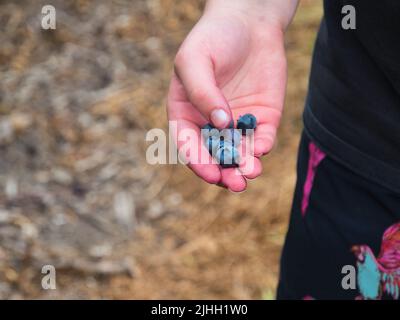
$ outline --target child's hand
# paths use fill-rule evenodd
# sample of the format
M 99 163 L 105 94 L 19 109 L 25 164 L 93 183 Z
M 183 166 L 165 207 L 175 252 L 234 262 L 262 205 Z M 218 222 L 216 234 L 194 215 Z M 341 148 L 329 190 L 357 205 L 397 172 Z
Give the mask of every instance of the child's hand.
M 283 34 L 286 24 L 277 19 L 273 19 L 267 14 L 258 10 L 243 13 L 236 4 L 229 7 L 229 1 L 223 1 L 224 5 L 217 5 L 211 1 L 203 16 L 185 40 L 176 56 L 174 73 L 170 86 L 168 98 L 168 115 L 170 121 L 177 121 L 178 131 L 190 128 L 198 130 L 199 148 L 204 148 L 199 129 L 209 121 L 219 128 L 227 127 L 232 119 L 236 122 L 239 116 L 248 113 L 254 114 L 257 119 L 257 128 L 254 137 L 254 166 L 251 172 L 242 172 L 240 167 L 223 169 L 216 164 L 199 164 L 189 163 L 188 166 L 199 176 L 209 183 L 221 184 L 236 192 L 246 190 L 246 178 L 254 178 L 261 174 L 262 166 L 258 157 L 268 153 L 273 146 L 283 107 L 286 83 L 286 63 Z

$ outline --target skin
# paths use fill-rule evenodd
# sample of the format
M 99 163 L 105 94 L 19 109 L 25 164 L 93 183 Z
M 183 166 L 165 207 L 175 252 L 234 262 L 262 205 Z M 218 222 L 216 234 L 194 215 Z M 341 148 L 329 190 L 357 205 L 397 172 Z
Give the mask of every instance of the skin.
M 169 121 L 177 121 L 178 131 L 190 128 L 198 132 L 198 147 L 202 148 L 200 128 L 210 122 L 220 129 L 227 127 L 231 119 L 237 120 L 239 116 L 249 112 L 257 117 L 257 127 L 254 138 L 254 168 L 249 172 L 236 168 L 223 169 L 216 164 L 194 164 L 189 162 L 188 167 L 197 175 L 208 183 L 217 184 L 235 192 L 240 192 L 246 189 L 248 179 L 254 179 L 262 173 L 262 166 L 259 158 L 269 152 L 273 147 L 283 108 L 287 77 L 287 69 L 284 45 L 284 33 L 294 14 L 297 6 L 298 0 L 208 0 L 203 15 L 184 41 L 176 56 L 174 73 L 171 80 L 167 107 Z M 221 114 L 227 117 L 216 117 Z M 181 146 L 178 141 L 178 151 Z

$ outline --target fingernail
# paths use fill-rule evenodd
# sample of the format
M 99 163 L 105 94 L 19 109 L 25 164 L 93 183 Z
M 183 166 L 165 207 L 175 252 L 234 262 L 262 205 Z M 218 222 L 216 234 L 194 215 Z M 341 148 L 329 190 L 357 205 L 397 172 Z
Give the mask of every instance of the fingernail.
M 229 116 L 225 110 L 221 109 L 215 109 L 211 114 L 211 121 L 214 125 L 215 126 L 219 128 L 225 128 L 228 124 L 230 119 Z

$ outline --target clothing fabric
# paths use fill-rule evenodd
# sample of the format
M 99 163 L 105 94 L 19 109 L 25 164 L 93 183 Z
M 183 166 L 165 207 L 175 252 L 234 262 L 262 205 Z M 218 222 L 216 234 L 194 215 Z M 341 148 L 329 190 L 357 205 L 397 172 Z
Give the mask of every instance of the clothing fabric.
M 279 285 L 277 295 L 277 299 L 399 299 L 400 293 L 400 194 L 363 177 L 331 157 L 303 132 L 299 150 L 297 169 L 297 180 L 289 227 L 282 255 Z M 354 279 L 345 278 L 352 267 Z
M 327 154 L 359 174 L 385 187 L 400 192 L 400 20 L 400 1 L 386 0 L 324 0 L 324 17 L 322 21 L 315 46 L 309 85 L 309 92 L 304 117 L 305 129 L 310 137 L 325 150 Z M 349 22 L 351 11 L 355 15 L 355 29 L 344 29 L 342 22 Z M 349 4 L 354 10 L 349 9 Z

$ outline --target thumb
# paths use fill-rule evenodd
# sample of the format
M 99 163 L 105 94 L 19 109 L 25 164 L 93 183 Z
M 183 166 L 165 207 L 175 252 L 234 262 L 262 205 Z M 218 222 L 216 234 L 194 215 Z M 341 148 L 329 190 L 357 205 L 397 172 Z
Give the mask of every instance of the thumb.
M 204 117 L 217 128 L 223 129 L 229 125 L 232 119 L 231 111 L 227 102 L 221 91 L 218 87 L 216 83 L 213 64 L 210 58 L 199 53 L 194 53 L 186 50 L 178 52 L 175 62 L 175 72 L 185 88 L 186 94 L 191 103 L 195 106 Z

